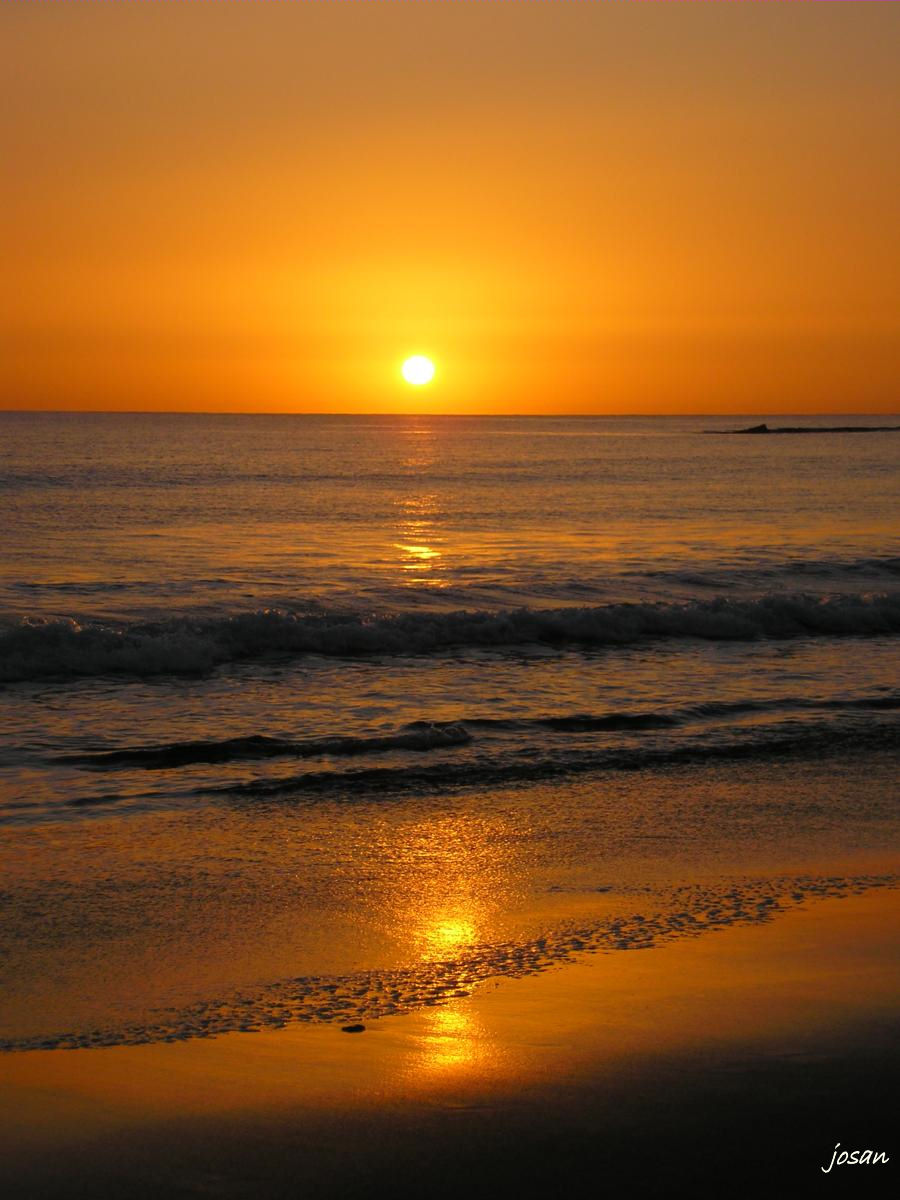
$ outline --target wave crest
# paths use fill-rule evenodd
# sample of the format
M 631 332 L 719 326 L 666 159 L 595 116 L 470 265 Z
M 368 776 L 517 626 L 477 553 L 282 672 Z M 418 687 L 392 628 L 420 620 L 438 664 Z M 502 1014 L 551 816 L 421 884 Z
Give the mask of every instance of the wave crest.
M 773 594 L 750 600 L 717 599 L 682 603 L 629 603 L 576 608 L 374 614 L 269 610 L 212 618 L 181 615 L 164 621 L 111 624 L 70 620 L 25 620 L 0 632 L 0 681 L 11 682 L 42 678 L 123 674 L 143 677 L 164 674 L 203 673 L 225 664 L 276 655 L 346 657 L 413 655 L 461 648 L 494 648 L 531 644 L 549 645 L 616 646 L 642 641 L 693 638 L 715 641 L 893 635 L 900 633 L 900 592 L 877 594 L 820 596 Z

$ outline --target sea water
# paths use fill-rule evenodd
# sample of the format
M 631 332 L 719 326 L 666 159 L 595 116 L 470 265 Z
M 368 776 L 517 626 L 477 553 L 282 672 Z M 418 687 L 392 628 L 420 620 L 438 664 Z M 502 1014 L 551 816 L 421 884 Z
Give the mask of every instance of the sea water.
M 518 418 L 0 413 L 0 496 L 4 527 L 0 592 L 0 812 L 4 846 L 1 1039 L 9 1049 L 195 1036 L 298 1019 L 369 1018 L 449 999 L 490 978 L 542 969 L 582 952 L 631 949 L 738 920 L 762 920 L 809 897 L 893 882 L 893 874 L 864 864 L 897 842 L 893 794 L 898 742 L 900 595 L 900 433 L 730 434 L 741 425 L 877 425 L 885 418 Z

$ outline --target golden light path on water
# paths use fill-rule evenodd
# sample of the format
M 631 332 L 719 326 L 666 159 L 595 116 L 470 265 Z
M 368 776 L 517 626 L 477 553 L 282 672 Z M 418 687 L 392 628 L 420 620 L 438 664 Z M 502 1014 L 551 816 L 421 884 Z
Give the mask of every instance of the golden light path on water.
M 439 516 L 438 497 L 432 490 L 424 490 L 402 496 L 395 502 L 400 511 L 398 527 L 399 540 L 392 547 L 402 553 L 401 572 L 414 577 L 409 582 L 422 583 L 431 586 L 440 586 L 441 582 L 434 570 L 443 555 L 442 547 L 446 539 L 435 532 Z M 414 423 L 409 430 L 410 447 L 403 460 L 404 469 L 415 474 L 428 472 L 435 464 L 437 457 L 434 428 L 429 425 Z

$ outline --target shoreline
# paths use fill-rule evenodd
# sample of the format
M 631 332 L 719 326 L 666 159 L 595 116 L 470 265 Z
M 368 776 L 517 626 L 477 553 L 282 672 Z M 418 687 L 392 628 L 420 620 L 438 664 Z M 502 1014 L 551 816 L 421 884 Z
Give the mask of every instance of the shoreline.
M 209 1041 L 91 1050 L 33 1051 L 2 1056 L 2 1158 L 11 1196 L 349 1196 L 374 1194 L 380 1182 L 394 1196 L 456 1193 L 475 1182 L 502 1195 L 537 1195 L 559 1186 L 584 1195 L 613 1180 L 640 1196 L 717 1181 L 735 1195 L 767 1179 L 780 1186 L 817 1177 L 836 1146 L 892 1152 L 891 1100 L 898 1055 L 896 999 L 900 989 L 900 892 L 878 888 L 863 895 L 817 901 L 763 925 L 739 926 L 641 951 L 593 956 L 528 978 L 503 980 L 451 1005 L 373 1022 L 357 1037 L 332 1026 L 299 1024 L 278 1032 L 228 1035 Z

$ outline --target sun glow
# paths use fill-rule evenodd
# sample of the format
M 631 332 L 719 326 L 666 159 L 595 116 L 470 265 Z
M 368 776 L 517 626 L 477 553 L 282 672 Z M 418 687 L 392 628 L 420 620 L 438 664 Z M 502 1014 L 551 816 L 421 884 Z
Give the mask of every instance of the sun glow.
M 415 355 L 405 360 L 401 368 L 403 377 L 409 384 L 419 386 L 429 383 L 435 375 L 435 368 L 433 362 L 427 357 L 420 355 Z

